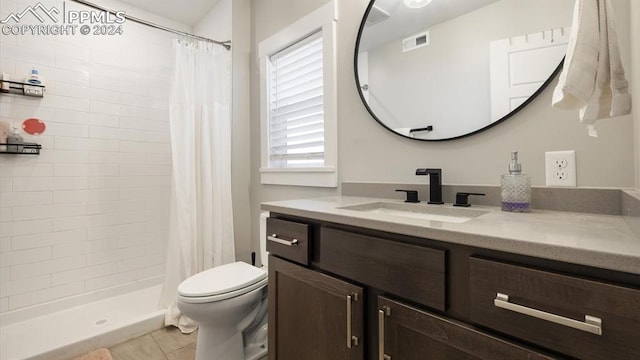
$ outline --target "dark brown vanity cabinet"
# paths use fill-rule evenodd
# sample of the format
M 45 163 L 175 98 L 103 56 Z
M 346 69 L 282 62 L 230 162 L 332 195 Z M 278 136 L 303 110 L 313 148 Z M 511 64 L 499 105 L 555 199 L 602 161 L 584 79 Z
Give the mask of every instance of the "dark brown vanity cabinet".
M 269 360 L 330 359 L 407 360 L 470 359 L 501 360 L 518 359 L 564 359 L 615 360 L 640 359 L 640 275 L 616 272 L 472 247 L 276 214 L 268 221 L 269 277 Z
M 545 355 L 493 336 L 477 330 L 469 326 L 384 297 L 378 297 L 378 352 L 380 360 L 450 360 L 493 359 L 554 359 Z

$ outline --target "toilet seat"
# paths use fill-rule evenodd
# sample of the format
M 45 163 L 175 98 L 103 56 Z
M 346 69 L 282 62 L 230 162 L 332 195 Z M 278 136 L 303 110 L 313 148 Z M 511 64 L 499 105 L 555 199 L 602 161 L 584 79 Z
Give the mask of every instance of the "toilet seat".
M 267 273 L 263 270 L 243 262 L 235 262 L 206 270 L 195 275 L 183 281 L 178 287 L 178 299 L 183 302 L 188 303 L 203 303 L 220 301 L 242 295 L 259 288 L 266 286 L 268 280 Z

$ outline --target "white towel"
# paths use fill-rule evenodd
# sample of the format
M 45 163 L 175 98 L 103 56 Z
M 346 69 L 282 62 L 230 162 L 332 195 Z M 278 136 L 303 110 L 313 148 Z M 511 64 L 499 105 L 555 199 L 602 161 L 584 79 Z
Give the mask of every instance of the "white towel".
M 552 105 L 557 108 L 568 110 L 579 110 L 580 123 L 587 124 L 590 136 L 598 137 L 593 125 L 597 120 L 612 117 L 616 117 L 629 114 L 631 110 L 631 98 L 620 57 L 614 18 L 610 0 L 577 0 L 574 9 L 572 29 L 563 69 L 557 86 L 554 91 Z

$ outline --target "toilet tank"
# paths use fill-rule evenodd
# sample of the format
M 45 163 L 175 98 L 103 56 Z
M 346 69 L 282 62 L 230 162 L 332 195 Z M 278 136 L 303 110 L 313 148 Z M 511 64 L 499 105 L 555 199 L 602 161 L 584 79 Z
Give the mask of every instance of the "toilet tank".
M 259 233 L 260 239 L 259 237 L 260 251 L 260 262 L 265 271 L 267 269 L 268 253 L 266 249 L 266 236 L 267 238 L 266 229 L 266 223 L 269 216 L 269 212 L 265 211 L 260 213 L 260 229 Z

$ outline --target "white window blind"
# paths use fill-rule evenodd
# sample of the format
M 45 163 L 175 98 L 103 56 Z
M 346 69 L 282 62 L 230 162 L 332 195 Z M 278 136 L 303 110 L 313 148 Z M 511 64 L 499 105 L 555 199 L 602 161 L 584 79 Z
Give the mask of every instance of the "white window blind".
M 270 56 L 270 62 L 268 75 L 269 91 L 269 123 L 268 127 L 269 139 L 269 168 L 324 167 L 325 152 L 323 80 L 323 40 L 321 30 Z

